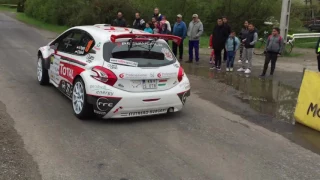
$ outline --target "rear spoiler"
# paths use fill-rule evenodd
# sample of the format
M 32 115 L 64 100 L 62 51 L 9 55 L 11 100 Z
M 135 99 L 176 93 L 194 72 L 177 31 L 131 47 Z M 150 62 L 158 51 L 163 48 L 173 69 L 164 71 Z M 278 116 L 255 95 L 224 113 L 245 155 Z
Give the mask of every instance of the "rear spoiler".
M 167 41 L 171 40 L 177 44 L 180 45 L 180 44 L 182 40 L 180 37 L 172 35 L 160 34 L 121 34 L 119 35 L 111 35 L 110 39 L 112 43 L 113 42 L 116 42 L 117 39 L 122 39 L 126 38 L 139 39 L 145 38 L 150 39 L 156 39 L 154 40 L 160 39 L 167 40 Z

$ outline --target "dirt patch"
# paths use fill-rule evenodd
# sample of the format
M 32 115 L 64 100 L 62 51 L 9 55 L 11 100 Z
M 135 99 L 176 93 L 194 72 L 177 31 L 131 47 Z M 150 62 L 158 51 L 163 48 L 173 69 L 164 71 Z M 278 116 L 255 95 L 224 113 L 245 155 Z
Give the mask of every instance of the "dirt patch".
M 24 144 L 21 138 L 18 134 L 14 127 L 14 123 L 10 116 L 6 113 L 6 109 L 4 104 L 0 101 L 0 179 L 7 180 L 40 180 L 41 176 L 38 170 L 38 166 L 33 160 L 31 155 L 27 153 L 27 152 L 24 148 Z

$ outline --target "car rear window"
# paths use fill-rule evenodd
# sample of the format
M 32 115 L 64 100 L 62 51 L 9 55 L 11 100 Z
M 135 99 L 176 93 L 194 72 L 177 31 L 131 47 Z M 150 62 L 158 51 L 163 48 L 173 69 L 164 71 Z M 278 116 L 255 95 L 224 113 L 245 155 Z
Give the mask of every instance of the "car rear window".
M 122 60 L 131 61 L 139 67 L 159 67 L 169 65 L 175 63 L 176 59 L 166 42 L 156 42 L 152 48 L 152 43 L 148 42 L 132 42 L 132 46 L 130 49 L 130 43 L 126 41 L 124 42 L 118 42 L 114 43 L 110 42 L 105 43 L 103 47 L 103 57 L 105 61 L 110 62 L 110 59 L 115 59 Z

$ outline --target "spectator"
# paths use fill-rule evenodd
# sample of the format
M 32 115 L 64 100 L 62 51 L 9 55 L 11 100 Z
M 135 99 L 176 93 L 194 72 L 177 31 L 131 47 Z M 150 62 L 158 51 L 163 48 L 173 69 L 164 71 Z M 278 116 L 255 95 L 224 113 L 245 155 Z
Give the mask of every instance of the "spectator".
M 242 61 L 242 66 L 239 70 L 238 68 L 238 72 L 243 72 L 243 71 L 247 74 L 251 73 L 252 61 L 253 51 L 256 43 L 258 39 L 258 35 L 255 28 L 253 24 L 249 24 L 248 27 L 249 32 L 248 33 L 243 41 L 244 43 L 245 49 L 244 54 L 244 58 L 248 60 L 248 62 L 247 66 L 245 61 Z
M 248 33 L 248 23 L 249 25 L 248 21 L 245 21 L 244 23 L 244 27 L 242 28 L 240 33 L 239 34 L 241 42 L 240 49 L 240 57 L 238 62 L 241 63 L 243 59 L 242 56 L 243 58 L 244 43 L 242 42 L 245 38 Z
M 240 44 L 240 40 L 235 36 L 235 31 L 231 31 L 229 38 L 227 39 L 225 48 L 227 52 L 227 61 L 226 70 L 227 72 L 230 71 L 232 72 L 233 70 L 233 66 L 236 53 L 236 52 L 239 48 Z
M 210 69 L 214 69 L 221 70 L 221 64 L 222 58 L 221 53 L 222 55 L 222 51 L 225 47 L 225 44 L 228 37 L 227 31 L 225 29 L 222 18 L 218 18 L 217 20 L 217 24 L 214 28 L 212 34 L 212 48 L 214 49 L 215 59 L 215 65 Z
M 316 50 L 318 65 L 318 69 L 320 73 L 320 38 L 319 38 L 317 43 L 316 46 Z
M 228 20 L 226 16 L 225 16 L 222 18 L 225 29 L 228 35 L 231 33 L 231 27 L 228 23 Z M 227 52 L 225 48 L 224 49 L 224 58 L 223 59 L 225 63 L 227 59 Z
M 182 15 L 180 14 L 177 15 L 177 20 L 175 24 L 174 23 L 173 31 L 173 35 L 177 36 L 182 38 L 182 40 L 179 46 L 179 60 L 182 61 L 183 59 L 183 42 L 186 37 L 187 33 L 187 28 L 185 22 L 182 21 Z M 172 49 L 175 56 L 177 57 L 177 54 L 178 46 L 174 41 L 172 44 Z
M 153 34 L 153 30 L 150 26 L 151 23 L 149 22 L 147 23 L 146 24 L 146 29 L 145 27 L 144 32 L 147 32 Z
M 170 23 L 167 19 L 165 15 L 162 16 L 162 21 L 160 23 L 161 25 L 165 23 L 167 26 L 168 31 L 171 32 L 172 32 Z
M 135 15 L 135 19 L 133 23 L 133 28 L 135 29 L 144 30 L 145 28 L 145 24 L 146 24 L 144 20 L 140 17 L 140 13 L 138 11 Z
M 212 43 L 212 39 L 213 37 L 211 33 L 209 43 L 209 49 L 213 49 L 212 50 L 210 56 L 209 64 L 210 62 L 210 64 L 215 63 L 213 62 L 215 57 L 214 53 L 214 49 L 211 48 L 213 47 Z
M 162 16 L 160 12 L 159 14 L 159 8 L 156 7 L 154 10 L 154 14 L 153 17 L 155 17 L 158 22 L 162 21 Z
M 270 75 L 272 76 L 274 72 L 276 66 L 276 62 L 279 55 L 281 55 L 283 48 L 284 43 L 283 39 L 280 35 L 280 29 L 278 28 L 273 28 L 272 35 L 269 36 L 267 42 L 265 52 L 265 61 L 263 71 L 261 75 L 259 76 L 264 77 L 268 68 L 268 66 L 271 60 L 271 68 Z
M 127 27 L 126 21 L 123 17 L 123 13 L 120 11 L 118 11 L 117 16 L 117 18 L 112 22 L 112 26 L 123 27 Z
M 153 27 L 153 33 L 155 34 L 159 34 L 160 33 L 160 29 L 159 24 L 158 22 L 154 22 L 153 25 L 154 29 Z
M 157 21 L 155 17 L 152 17 L 151 24 L 150 28 L 151 27 L 152 29 L 156 28 L 154 26 L 155 21 L 156 23 Z
M 195 49 L 195 57 L 197 64 L 199 61 L 199 45 L 200 37 L 203 33 L 204 30 L 203 25 L 199 18 L 197 14 L 193 14 L 192 18 L 194 19 L 189 23 L 187 34 L 189 38 L 189 61 L 186 62 L 188 63 L 192 63 L 193 61 L 193 49 Z
M 167 24 L 163 24 L 161 25 L 160 34 L 170 34 L 170 31 L 168 29 Z

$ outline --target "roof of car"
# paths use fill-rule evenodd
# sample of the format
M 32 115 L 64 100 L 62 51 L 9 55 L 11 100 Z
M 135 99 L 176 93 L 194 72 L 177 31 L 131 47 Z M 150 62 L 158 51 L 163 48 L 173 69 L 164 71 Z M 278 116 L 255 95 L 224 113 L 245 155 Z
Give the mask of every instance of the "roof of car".
M 104 24 L 95 24 L 97 25 L 83 26 L 77 26 L 70 29 L 79 29 L 83 30 L 87 32 L 95 38 L 103 42 L 108 41 L 110 40 L 110 36 L 113 35 L 127 34 L 131 33 L 138 34 L 147 33 L 145 31 L 130 28 L 118 27 L 116 27 Z

